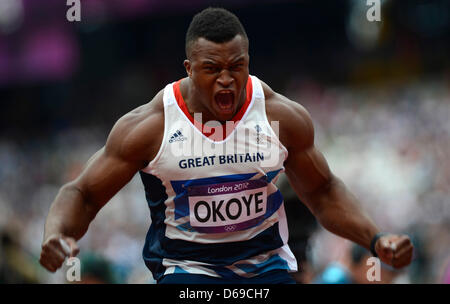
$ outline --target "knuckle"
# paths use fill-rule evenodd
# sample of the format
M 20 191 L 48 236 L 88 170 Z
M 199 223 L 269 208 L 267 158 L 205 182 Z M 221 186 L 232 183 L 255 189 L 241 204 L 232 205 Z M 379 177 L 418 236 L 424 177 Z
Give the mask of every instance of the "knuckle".
M 62 257 L 56 256 L 55 256 L 53 260 L 54 264 L 59 267 L 63 263 L 64 259 L 60 258 Z
M 52 238 L 48 240 L 49 244 L 53 245 L 57 245 L 59 243 L 59 239 L 55 238 Z
M 55 271 L 53 266 L 47 262 L 44 262 L 42 265 L 44 268 L 48 270 L 53 272 Z
M 51 265 L 50 263 L 51 268 L 55 269 L 55 271 L 60 268 L 62 263 L 61 263 L 58 261 L 52 261 Z

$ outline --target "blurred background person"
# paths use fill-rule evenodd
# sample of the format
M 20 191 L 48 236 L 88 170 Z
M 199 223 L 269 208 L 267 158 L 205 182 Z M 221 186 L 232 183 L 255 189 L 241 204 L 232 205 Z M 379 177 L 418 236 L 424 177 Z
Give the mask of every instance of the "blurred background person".
M 368 264 L 368 259 L 372 257 L 372 254 L 364 248 L 356 244 L 352 244 L 344 257 L 341 261 L 335 261 L 328 264 L 324 270 L 316 276 L 312 283 L 319 284 L 389 284 L 393 282 L 400 271 L 394 269 L 382 263 L 380 265 L 379 281 L 371 269 L 376 264 L 369 262 Z
M 91 253 L 90 252 L 81 254 L 80 259 L 80 275 L 81 281 L 74 283 L 89 284 L 119 284 L 124 282 L 117 277 L 112 265 L 110 261 L 102 256 L 96 253 Z

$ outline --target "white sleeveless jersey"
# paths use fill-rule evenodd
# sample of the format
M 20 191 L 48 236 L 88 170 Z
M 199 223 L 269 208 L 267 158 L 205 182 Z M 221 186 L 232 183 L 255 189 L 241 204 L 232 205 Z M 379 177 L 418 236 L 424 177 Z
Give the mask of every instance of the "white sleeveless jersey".
M 297 270 L 297 262 L 287 244 L 288 232 L 282 195 L 274 183 L 284 170 L 283 163 L 287 157 L 287 151 L 276 135 L 278 125 L 270 125 L 266 117 L 264 93 L 259 79 L 250 75 L 246 86 L 247 97 L 245 103 L 231 122 L 227 122 L 225 137 L 217 123 L 201 124 L 201 117 L 190 115 L 180 92 L 180 81 L 167 85 L 164 90 L 164 134 L 160 149 L 155 158 L 140 173 L 145 189 L 152 220 L 143 252 L 144 261 L 157 280 L 167 273 L 193 273 L 226 278 L 251 277 L 276 269 Z

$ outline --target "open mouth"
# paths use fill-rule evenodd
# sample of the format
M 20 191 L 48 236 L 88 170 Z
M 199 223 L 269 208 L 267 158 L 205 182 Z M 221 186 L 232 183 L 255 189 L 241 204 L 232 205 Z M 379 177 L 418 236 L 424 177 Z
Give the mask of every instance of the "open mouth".
M 225 92 L 220 92 L 215 95 L 215 101 L 221 111 L 225 112 L 231 112 L 233 111 L 234 97 L 234 93 L 230 91 L 223 91 Z

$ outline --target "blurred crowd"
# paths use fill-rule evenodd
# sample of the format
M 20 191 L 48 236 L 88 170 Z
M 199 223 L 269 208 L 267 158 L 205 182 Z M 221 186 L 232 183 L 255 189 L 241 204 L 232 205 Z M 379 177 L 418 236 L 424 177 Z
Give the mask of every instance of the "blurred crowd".
M 425 79 L 415 82 L 365 87 L 322 86 L 316 82 L 293 77 L 287 84 L 284 95 L 303 104 L 313 117 L 316 134 L 316 144 L 326 157 L 333 172 L 342 179 L 360 200 L 363 206 L 382 230 L 410 234 L 415 246 L 414 261 L 408 268 L 400 271 L 383 267 L 382 283 L 449 283 L 450 233 L 450 83 L 443 79 Z M 67 283 L 66 275 L 67 265 L 53 274 L 44 270 L 38 263 L 45 219 L 50 205 L 62 184 L 75 178 L 91 155 L 101 148 L 108 134 L 108 127 L 99 126 L 94 128 L 67 128 L 44 138 L 37 138 L 21 143 L 5 139 L 0 140 L 0 203 L 2 210 L 0 214 L 0 283 Z M 130 283 L 155 283 L 143 262 L 141 254 L 150 220 L 149 212 L 140 180 L 137 174 L 99 213 L 80 243 L 83 282 Z M 326 231 L 317 224 L 309 212 L 295 196 L 284 178 L 278 181 L 288 209 L 291 246 L 299 261 L 299 273 L 294 275 L 298 281 L 304 283 L 368 283 L 363 274 L 366 270 L 367 252 L 349 242 Z
M 323 151 L 334 173 L 342 179 L 360 200 L 364 207 L 382 230 L 409 234 L 416 248 L 412 265 L 402 271 L 395 271 L 391 282 L 412 283 L 449 283 L 448 275 L 450 252 L 450 123 L 450 86 L 447 78 L 437 80 L 423 79 L 405 84 L 394 83 L 362 88 L 322 88 L 318 85 L 307 81 L 299 82 L 294 80 L 288 88 L 287 96 L 294 96 L 306 106 L 315 121 L 317 147 Z M 306 263 L 315 276 L 334 261 L 348 266 L 352 251 L 358 250 L 352 244 L 320 228 L 309 237 L 305 254 Z

